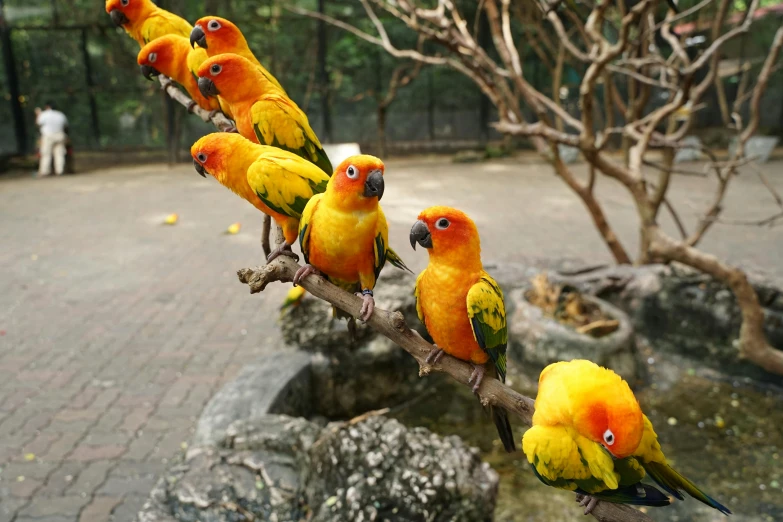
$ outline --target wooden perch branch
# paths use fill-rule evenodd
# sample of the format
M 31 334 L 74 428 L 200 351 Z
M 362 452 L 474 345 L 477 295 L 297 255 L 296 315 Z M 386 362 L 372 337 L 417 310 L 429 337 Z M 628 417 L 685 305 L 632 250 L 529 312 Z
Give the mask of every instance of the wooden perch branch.
M 158 76 L 161 87 L 170 98 L 187 108 L 191 112 L 199 116 L 205 122 L 212 122 L 219 130 L 224 132 L 234 128 L 234 123 L 219 111 L 211 113 L 194 104 L 193 100 L 179 89 L 173 81 L 166 76 L 162 74 Z
M 470 364 L 446 355 L 436 365 L 430 365 L 424 361 L 434 347 L 408 327 L 401 312 L 392 312 L 376 308 L 367 325 L 394 342 L 415 358 L 419 365 L 421 375 L 426 375 L 433 371 L 443 372 L 462 384 L 470 387 L 468 381 L 473 369 Z M 534 400 L 520 394 L 494 378 L 485 377 L 478 392 L 482 404 L 502 407 L 517 416 L 527 425 L 531 424 L 534 411 Z M 264 266 L 241 269 L 237 273 L 239 280 L 249 286 L 251 294 L 261 292 L 272 282 L 291 282 L 299 266 L 292 258 L 282 256 Z M 349 313 L 357 319 L 363 302 L 360 298 L 337 287 L 319 276 L 311 275 L 302 281 L 301 285 L 311 294 Z M 630 507 L 601 501 L 591 515 L 601 522 L 653 522 L 645 514 Z

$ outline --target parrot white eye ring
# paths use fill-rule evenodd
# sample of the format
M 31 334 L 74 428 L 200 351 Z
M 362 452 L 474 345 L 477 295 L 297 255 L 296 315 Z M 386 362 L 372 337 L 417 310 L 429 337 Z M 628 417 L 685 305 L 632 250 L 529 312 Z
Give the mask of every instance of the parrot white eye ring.
M 157 53 L 153 53 L 155 52 L 151 53 L 150 53 L 148 57 L 148 61 L 151 63 L 155 63 L 157 59 Z
M 211 75 L 216 76 L 222 72 L 222 66 L 218 64 L 214 64 L 210 67 L 210 71 Z
M 603 433 L 603 438 L 605 442 L 608 446 L 612 446 L 613 445 L 615 441 L 615 437 L 613 433 L 610 429 L 608 429 Z
M 121 0 L 120 2 L 122 6 L 128 6 L 130 2 L 130 0 Z
M 201 163 L 203 164 L 204 163 L 207 161 L 208 157 L 205 153 L 201 152 L 197 154 L 197 160 Z
M 210 20 L 207 25 L 208 30 L 213 32 L 219 30 L 221 27 L 221 23 L 216 20 Z
M 351 179 L 357 179 L 359 175 L 359 172 L 357 168 L 350 164 L 346 170 L 346 176 Z
M 438 219 L 435 225 L 437 229 L 442 230 L 443 230 L 447 229 L 450 225 L 450 223 L 448 219 L 444 218 L 439 218 L 441 219 Z

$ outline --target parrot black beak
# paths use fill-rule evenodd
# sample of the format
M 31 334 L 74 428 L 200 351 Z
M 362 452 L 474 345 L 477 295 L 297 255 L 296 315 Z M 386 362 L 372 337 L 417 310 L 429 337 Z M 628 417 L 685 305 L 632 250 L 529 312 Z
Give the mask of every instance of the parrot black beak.
M 153 76 L 157 76 L 161 73 L 151 66 L 147 65 L 140 66 L 141 74 L 148 80 L 153 81 Z
M 385 186 L 384 182 L 383 173 L 379 170 L 372 170 L 369 174 L 366 180 L 363 196 L 366 197 L 377 197 L 379 202 L 383 195 Z
M 198 84 L 199 90 L 204 97 L 213 97 L 219 95 L 219 91 L 213 81 L 206 77 L 202 77 L 198 79 Z
M 191 47 L 194 47 L 194 44 L 198 44 L 198 46 L 204 49 L 208 48 L 207 44 L 206 37 L 204 30 L 199 26 L 195 26 L 192 30 L 190 34 L 190 43 Z
M 426 223 L 418 219 L 411 228 L 410 237 L 410 244 L 415 251 L 417 243 L 423 247 L 429 249 L 433 248 L 431 233 Z
M 193 161 L 194 167 L 198 174 L 199 174 L 203 177 L 206 178 L 206 172 L 204 166 L 199 163 L 194 159 Z
M 112 9 L 109 13 L 111 19 L 113 23 L 117 26 L 121 26 L 125 24 L 129 23 L 129 19 L 127 17 L 123 12 L 118 9 Z

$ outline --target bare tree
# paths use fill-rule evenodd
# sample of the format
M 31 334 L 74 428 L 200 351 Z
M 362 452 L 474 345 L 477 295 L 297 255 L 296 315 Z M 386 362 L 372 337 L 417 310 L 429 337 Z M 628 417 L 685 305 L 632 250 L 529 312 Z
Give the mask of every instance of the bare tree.
M 452 0 L 438 0 L 432 9 L 412 0 L 359 0 L 375 30 L 373 35 L 339 19 L 293 7 L 289 10 L 323 20 L 378 46 L 396 58 L 449 67 L 471 79 L 496 107 L 499 121 L 494 125 L 501 133 L 528 137 L 538 152 L 550 159 L 556 173 L 582 201 L 609 250 L 618 263 L 678 262 L 702 271 L 729 285 L 743 314 L 739 340 L 739 355 L 776 374 L 783 374 L 783 353 L 770 346 L 763 331 L 764 312 L 744 271 L 696 247 L 720 217 L 726 193 L 739 168 L 753 161 L 745 155 L 745 145 L 758 128 L 761 99 L 783 46 L 783 27 L 778 30 L 753 87 L 733 106 L 732 120 L 738 143 L 737 157 L 721 162 L 711 150 L 703 150 L 710 158 L 709 169 L 716 182 L 715 196 L 692 232 L 688 232 L 668 196 L 675 155 L 693 124 L 695 113 L 708 89 L 716 83 L 721 49 L 733 39 L 749 31 L 760 0 L 751 0 L 742 16 L 733 24 L 727 22 L 731 4 L 730 0 L 703 0 L 678 15 L 660 0 L 640 0 L 627 9 L 624 1 L 597 0 L 590 2 L 479 0 L 475 23 L 469 23 Z M 615 232 L 593 190 L 598 175 L 619 181 L 635 205 L 639 218 L 640 250 L 633 260 Z M 566 63 L 583 73 L 578 91 L 578 109 L 569 111 L 561 105 L 557 91 L 547 94 L 533 87 L 524 75 L 520 50 L 529 48 L 558 79 Z M 688 54 L 683 39 L 673 29 L 676 22 L 693 15 L 709 23 L 709 42 L 695 57 Z M 398 48 L 388 36 L 386 23 L 400 23 L 429 42 L 438 52 Z M 589 178 L 582 183 L 561 157 L 561 146 L 576 147 L 589 165 Z M 497 58 L 479 44 L 474 31 L 480 16 L 486 16 Z M 681 237 L 674 237 L 660 227 L 659 217 L 662 207 L 675 221 Z M 614 136 L 622 140 L 625 161 L 617 161 L 606 152 Z M 651 103 L 653 91 L 665 93 L 665 104 Z M 744 123 L 738 111 L 748 102 L 750 118 Z M 596 92 L 601 83 L 604 90 L 604 107 L 599 107 Z M 661 151 L 663 160 L 657 164 L 651 157 L 653 148 Z M 615 111 L 625 116 L 621 125 L 615 124 Z M 620 96 L 619 83 L 625 81 L 627 96 Z M 654 167 L 656 176 L 645 175 L 643 167 Z M 534 117 L 525 119 L 524 106 Z

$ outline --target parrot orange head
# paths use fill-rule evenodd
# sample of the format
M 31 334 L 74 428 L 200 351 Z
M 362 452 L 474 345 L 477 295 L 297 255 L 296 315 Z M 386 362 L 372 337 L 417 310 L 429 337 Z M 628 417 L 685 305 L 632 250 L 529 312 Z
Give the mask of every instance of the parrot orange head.
M 221 178 L 233 163 L 245 156 L 245 151 L 257 145 L 236 133 L 217 132 L 206 135 L 193 144 L 191 148 L 191 153 L 196 171 L 204 178 L 208 173 L 221 182 Z
M 147 12 L 154 9 L 154 4 L 149 0 L 106 0 L 105 9 L 116 26 L 124 26 L 142 18 Z
M 263 76 L 258 70 L 256 65 L 245 58 L 235 54 L 226 53 L 211 57 L 201 64 L 197 73 L 199 89 L 203 96 L 207 97 L 220 95 L 230 102 L 244 99 L 256 92 Z
M 374 208 L 383 196 L 385 186 L 384 179 L 385 166 L 379 158 L 368 155 L 358 155 L 347 158 L 336 169 L 328 184 L 327 191 L 330 195 L 336 196 L 340 201 L 340 205 L 344 208 L 349 208 L 359 210 Z
M 204 49 L 209 49 L 209 54 L 212 56 L 225 53 L 234 52 L 239 48 L 244 48 L 248 46 L 244 36 L 237 26 L 228 20 L 223 18 L 212 16 L 207 16 L 196 21 L 190 35 L 190 43 L 192 47 L 195 44 Z
M 644 428 L 643 414 L 635 397 L 625 381 L 620 380 L 621 386 L 609 386 L 605 389 L 597 388 L 588 394 L 589 398 L 584 405 L 578 404 L 578 409 L 574 416 L 574 426 L 578 431 L 591 440 L 601 445 L 616 458 L 624 458 L 633 454 L 639 446 Z
M 467 267 L 477 265 L 481 269 L 480 252 L 480 239 L 476 225 L 464 212 L 450 207 L 442 206 L 433 206 L 422 211 L 418 216 L 418 220 L 413 226 L 410 233 L 411 246 L 415 249 L 417 244 L 427 249 L 431 258 L 452 259 Z
M 162 73 L 169 75 L 175 60 L 180 60 L 187 55 L 188 48 L 187 39 L 180 36 L 171 34 L 153 40 L 142 48 L 137 57 L 137 61 L 141 69 L 142 75 L 149 80 Z

